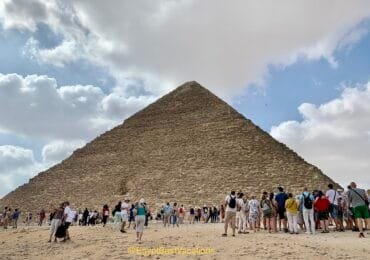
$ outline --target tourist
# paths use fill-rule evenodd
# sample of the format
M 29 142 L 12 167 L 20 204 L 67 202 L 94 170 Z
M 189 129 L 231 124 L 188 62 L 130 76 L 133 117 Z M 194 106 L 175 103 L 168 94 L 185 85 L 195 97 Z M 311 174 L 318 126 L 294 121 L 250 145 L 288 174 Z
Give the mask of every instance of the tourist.
M 337 211 L 338 219 L 339 229 L 337 229 L 337 231 L 342 232 L 344 232 L 344 227 L 343 220 L 345 205 L 344 207 L 343 196 L 341 194 L 340 192 L 340 197 L 338 199 L 338 213 Z
M 237 203 L 237 199 L 235 195 L 235 191 L 231 191 L 230 195 L 227 195 L 225 199 L 225 205 L 226 209 L 225 213 L 226 213 L 224 228 L 224 234 L 223 232 L 222 236 L 226 237 L 227 235 L 228 226 L 230 225 L 232 229 L 232 236 L 235 236 L 236 219 Z
M 16 208 L 12 216 L 12 224 L 13 228 L 17 228 L 17 225 L 20 214 L 20 211 L 17 209 Z
M 279 219 L 279 230 L 281 230 L 281 225 L 283 225 L 284 231 L 284 232 L 288 232 L 287 225 L 287 223 L 285 213 L 285 203 L 288 198 L 287 194 L 285 193 L 283 188 L 282 187 L 278 187 L 278 193 L 275 197 L 275 200 L 277 204 L 278 215 Z
M 213 215 L 212 217 L 213 223 L 217 223 L 218 221 L 219 211 L 216 206 L 213 206 Z
M 140 245 L 142 241 L 143 230 L 144 231 L 145 216 L 148 209 L 146 204 L 143 198 L 141 198 L 139 202 L 135 204 L 135 210 L 136 214 L 135 218 L 136 228 L 136 236 L 137 234 L 136 243 L 137 241 Z
M 303 203 L 301 203 L 300 199 L 300 195 L 298 195 L 297 194 L 296 199 L 298 205 L 297 222 L 297 223 L 301 230 L 305 230 L 304 224 L 303 213 Z
M 50 234 L 49 241 L 47 242 L 51 242 L 54 237 L 54 242 L 57 242 L 56 233 L 58 229 L 62 222 L 64 209 L 62 204 L 60 207 L 55 207 L 53 210 L 52 214 L 52 218 L 50 226 Z
M 9 222 L 8 213 L 8 207 L 5 207 L 2 214 L 3 226 L 4 229 L 7 229 L 9 223 L 7 222 Z
M 32 217 L 32 213 L 28 212 L 26 213 L 26 217 L 24 221 L 26 226 L 29 226 L 31 224 L 33 216 Z
M 45 218 L 46 218 L 46 213 L 44 209 L 41 209 L 40 213 L 39 211 L 39 219 L 38 226 L 42 226 L 43 223 Z
M 192 207 L 190 207 L 189 212 L 189 224 L 194 224 L 195 216 L 195 209 Z
M 297 224 L 298 206 L 296 199 L 294 198 L 292 193 L 288 193 L 288 198 L 285 203 L 286 213 L 287 211 L 287 217 L 288 221 L 289 229 L 290 234 L 298 234 Z
M 201 218 L 202 216 L 203 223 L 207 223 L 208 219 L 208 213 L 209 215 L 208 208 L 205 204 L 202 209 L 202 213 Z
M 179 224 L 183 224 L 184 222 L 185 213 L 185 209 L 183 205 L 182 204 L 179 208 L 178 212 L 179 220 Z
M 88 222 L 89 212 L 87 208 L 86 207 L 83 213 L 82 225 L 85 226 L 89 223 Z
M 134 212 L 135 206 L 136 205 L 132 204 L 130 209 L 129 212 L 129 222 L 128 229 L 129 227 L 130 229 L 131 223 L 133 223 L 133 228 L 134 230 L 136 226 L 135 225 L 135 217 Z
M 349 192 L 349 201 L 351 202 L 353 209 L 354 217 L 356 221 L 357 226 L 359 229 L 359 235 L 360 239 L 365 237 L 363 231 L 363 221 L 367 222 L 367 226 L 370 227 L 370 219 L 368 205 L 369 202 L 365 190 L 358 188 L 355 182 L 351 182 Z
M 253 194 L 251 197 L 251 201 L 250 199 L 248 205 L 249 213 L 248 220 L 249 220 L 251 231 L 252 229 L 255 233 L 259 229 L 258 225 L 259 225 L 258 221 L 259 219 L 261 208 L 260 209 L 260 204 L 256 198 L 255 194 L 254 196 Z
M 328 198 L 324 195 L 322 191 L 320 191 L 318 192 L 318 196 L 316 199 L 314 203 L 315 211 L 316 209 L 318 216 L 319 221 L 320 219 L 320 225 L 322 229 L 322 233 L 329 233 L 329 219 L 328 221 L 329 216 L 330 202 Z
M 126 233 L 125 228 L 126 224 L 129 220 L 129 214 L 130 208 L 129 210 L 130 204 L 130 199 L 126 198 L 123 203 L 120 204 L 121 206 L 119 213 L 120 213 L 120 218 L 122 222 L 120 230 L 122 233 Z
M 164 207 L 164 227 L 166 227 L 166 225 L 170 226 L 170 222 L 171 216 L 172 207 L 171 207 L 169 202 L 168 201 Z
M 304 188 L 303 192 L 300 197 L 300 204 L 302 205 L 302 209 L 304 221 L 306 229 L 306 234 L 315 234 L 315 227 L 314 210 L 313 206 L 314 198 L 313 194 L 309 193 L 307 188 Z
M 109 216 L 109 208 L 107 204 L 106 203 L 103 207 L 102 212 L 102 219 L 103 227 L 105 227 Z
M 273 232 L 274 229 L 273 224 L 274 226 L 273 219 L 275 219 L 275 215 L 274 208 L 272 202 L 269 197 L 267 192 L 263 192 L 262 197 L 260 202 L 260 206 L 262 210 L 263 220 L 265 227 L 266 231 L 267 229 L 269 233 Z
M 335 223 L 337 232 L 338 231 L 341 230 L 340 219 L 339 221 L 338 212 L 338 199 L 340 198 L 340 194 L 334 188 L 332 183 L 328 184 L 328 189 L 326 192 L 326 196 L 330 202 L 329 211 L 330 216 Z
M 175 202 L 173 205 L 173 207 L 171 213 L 173 227 L 175 227 L 175 224 L 178 228 L 179 227 L 178 218 L 179 211 L 177 203 Z
M 244 194 L 241 192 L 240 191 L 237 195 L 237 202 L 236 221 L 236 226 L 238 229 L 238 233 L 240 234 L 247 230 L 245 230 L 246 222 L 246 218 L 245 213 L 242 213 L 242 208 L 244 204 L 244 199 L 243 201 Z
M 63 220 L 65 224 L 66 235 L 62 241 L 63 242 L 67 241 L 65 240 L 70 240 L 69 227 L 73 221 L 73 220 L 75 216 L 72 210 L 71 210 L 69 202 L 68 201 L 64 203 L 64 213 Z
M 223 223 L 224 223 L 225 219 L 225 207 L 222 203 L 222 205 L 220 205 L 220 222 Z

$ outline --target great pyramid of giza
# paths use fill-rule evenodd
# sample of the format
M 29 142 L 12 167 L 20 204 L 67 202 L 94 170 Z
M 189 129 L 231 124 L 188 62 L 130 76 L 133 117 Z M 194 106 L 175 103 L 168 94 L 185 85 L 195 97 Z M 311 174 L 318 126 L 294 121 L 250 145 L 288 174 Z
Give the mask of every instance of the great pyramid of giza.
M 316 167 L 308 163 L 285 145 L 277 141 L 216 96 L 196 82 L 188 82 L 124 121 L 124 123 L 101 135 L 82 148 L 77 150 L 68 158 L 57 165 L 39 174 L 1 199 L 0 206 L 8 205 L 26 210 L 35 210 L 68 200 L 74 207 L 98 209 L 105 203 L 112 205 L 127 196 L 133 199 L 144 197 L 153 207 L 167 201 L 177 201 L 186 205 L 218 204 L 231 189 L 244 191 L 250 194 L 260 195 L 263 190 L 271 191 L 280 185 L 293 192 L 300 192 L 305 185 L 310 189 L 325 189 L 328 183 L 335 183 Z

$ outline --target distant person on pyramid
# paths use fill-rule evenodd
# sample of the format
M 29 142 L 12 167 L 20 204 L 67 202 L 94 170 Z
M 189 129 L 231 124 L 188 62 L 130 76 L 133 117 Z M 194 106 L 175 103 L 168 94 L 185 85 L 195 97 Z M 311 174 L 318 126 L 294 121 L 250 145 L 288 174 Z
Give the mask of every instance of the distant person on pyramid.
M 278 210 L 279 223 L 279 227 L 281 230 L 281 225 L 283 225 L 284 231 L 284 232 L 288 232 L 287 225 L 287 221 L 285 213 L 286 211 L 285 207 L 285 203 L 288 198 L 288 195 L 285 193 L 283 188 L 282 187 L 278 187 L 278 193 L 275 197 L 275 201 L 277 202 Z
M 226 213 L 225 220 L 224 229 L 224 233 L 221 235 L 225 237 L 227 236 L 228 226 L 230 225 L 232 229 L 232 236 L 235 236 L 236 222 L 237 203 L 237 199 L 235 193 L 235 191 L 231 191 L 231 193 L 225 197 L 224 204 L 226 208 L 225 213 Z M 243 205 L 239 205 L 240 207 Z
M 143 198 L 141 198 L 139 202 L 135 204 L 135 210 L 134 210 L 136 214 L 135 218 L 136 228 L 136 237 L 137 235 L 136 242 L 138 242 L 140 244 L 142 241 L 142 237 L 144 229 L 145 219 L 146 214 L 148 210 L 148 207 Z
M 369 209 L 368 207 L 369 203 L 368 198 L 364 189 L 357 188 L 357 186 L 355 182 L 351 182 L 350 184 L 349 195 L 349 201 L 351 202 L 353 209 L 354 217 L 355 219 L 360 232 L 359 235 L 360 238 L 364 238 L 363 226 L 363 221 L 366 222 L 367 226 L 370 227 L 370 222 Z
M 129 210 L 130 204 L 129 206 L 130 200 L 131 199 L 126 198 L 122 204 L 121 202 L 121 212 L 120 210 L 122 223 L 120 230 L 122 233 L 126 233 L 125 228 L 126 225 L 129 220 Z

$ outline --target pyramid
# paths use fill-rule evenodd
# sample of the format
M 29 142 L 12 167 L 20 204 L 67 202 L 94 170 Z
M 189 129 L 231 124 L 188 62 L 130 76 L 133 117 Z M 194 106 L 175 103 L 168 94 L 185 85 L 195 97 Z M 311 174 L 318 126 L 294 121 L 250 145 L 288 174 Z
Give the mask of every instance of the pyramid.
M 339 187 L 335 182 L 325 175 L 316 167 L 308 163 L 285 145 L 277 141 L 226 103 L 196 82 L 189 82 L 184 84 L 124 121 L 124 123 L 101 135 L 83 147 L 74 151 L 72 155 L 57 165 L 39 174 L 1 199 L 0 204 L 20 208 L 24 211 L 36 211 L 67 200 L 76 208 L 100 209 L 103 204 L 108 203 L 112 206 L 125 197 L 136 199 L 143 197 L 155 208 L 167 201 L 177 201 L 185 205 L 219 205 L 226 194 L 233 190 L 241 190 L 249 194 L 254 194 L 259 197 L 262 191 L 276 191 L 276 186 L 283 186 L 289 191 L 295 193 L 301 192 L 304 186 L 310 189 L 325 189 L 328 183 L 333 183 Z

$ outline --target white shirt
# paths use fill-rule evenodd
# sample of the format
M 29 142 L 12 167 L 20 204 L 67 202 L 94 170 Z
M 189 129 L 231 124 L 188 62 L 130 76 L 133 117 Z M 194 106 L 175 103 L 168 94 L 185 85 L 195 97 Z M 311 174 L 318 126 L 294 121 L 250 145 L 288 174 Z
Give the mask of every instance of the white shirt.
M 250 200 L 248 205 L 249 207 L 249 212 L 252 214 L 257 213 L 258 215 L 259 211 L 259 204 L 258 200 L 254 199 Z
M 336 191 L 333 189 L 329 189 L 326 193 L 326 197 L 327 197 L 331 204 L 338 205 L 338 199 L 340 196 L 340 194 Z
M 66 222 L 71 222 L 69 223 L 73 222 L 74 216 L 75 218 L 75 213 L 71 210 L 69 206 L 66 206 L 64 210 L 64 214 L 67 215 Z
M 125 202 L 124 201 L 121 205 L 121 214 L 123 215 L 127 215 L 128 213 L 129 205 Z
M 228 195 L 225 197 L 225 202 L 227 206 L 226 205 L 226 210 L 224 211 L 229 212 L 236 212 L 237 210 L 237 206 L 243 207 L 242 206 L 243 199 L 237 199 L 236 196 Z M 231 196 L 235 198 L 236 198 L 236 203 L 235 208 L 231 208 L 230 209 L 229 204 L 231 197 Z M 240 202 L 240 200 L 242 201 Z

